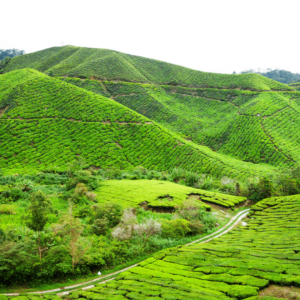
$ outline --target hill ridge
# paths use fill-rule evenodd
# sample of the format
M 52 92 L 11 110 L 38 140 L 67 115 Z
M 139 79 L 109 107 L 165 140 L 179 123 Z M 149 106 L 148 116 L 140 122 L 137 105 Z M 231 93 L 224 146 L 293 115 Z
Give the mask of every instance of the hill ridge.
M 110 78 L 104 77 L 108 74 L 102 74 L 102 65 L 91 73 L 90 66 L 87 61 L 89 56 L 90 61 L 96 60 L 93 57 L 101 57 L 107 53 L 116 54 L 120 57 L 125 58 L 128 63 L 143 76 L 147 74 L 146 78 L 152 83 L 157 83 L 162 84 L 170 82 L 174 82 L 186 86 L 195 86 L 212 87 L 214 86 L 236 88 L 260 90 L 293 90 L 287 85 L 279 83 L 258 74 L 246 74 L 236 75 L 220 74 L 198 71 L 177 65 L 166 63 L 161 61 L 123 53 L 116 51 L 105 49 L 86 48 L 70 46 L 65 46 L 60 48 L 50 48 L 37 52 L 13 58 L 5 68 L 6 72 L 26 67 L 33 68 L 44 72 L 52 70 L 56 72 L 55 76 L 68 75 L 69 73 L 74 77 L 90 78 L 92 76 L 102 79 L 118 79 L 122 74 L 119 69 L 114 73 L 109 74 Z M 71 61 L 76 63 L 77 72 L 74 72 L 72 65 L 68 66 Z M 60 60 L 62 56 L 65 60 L 53 66 L 53 62 Z M 127 81 L 136 81 L 137 77 L 127 77 Z M 36 62 L 39 58 L 43 61 L 40 64 Z M 110 60 L 110 65 L 117 63 Z M 47 58 L 47 51 L 50 52 Z M 103 67 L 107 68 L 104 63 Z

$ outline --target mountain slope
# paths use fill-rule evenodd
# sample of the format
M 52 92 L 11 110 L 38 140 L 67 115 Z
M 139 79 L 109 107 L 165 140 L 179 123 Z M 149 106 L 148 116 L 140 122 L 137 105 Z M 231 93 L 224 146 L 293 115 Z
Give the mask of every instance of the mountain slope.
M 4 74 L 0 76 L 0 86 L 7 86 L 0 93 L 1 124 L 0 131 L 0 167 L 7 172 L 18 172 L 33 171 L 47 167 L 58 166 L 63 169 L 79 155 L 85 158 L 88 164 L 92 166 L 106 168 L 112 166 L 125 168 L 131 165 L 135 166 L 142 165 L 150 169 L 166 170 L 176 166 L 203 173 L 210 173 L 216 176 L 228 176 L 232 178 L 244 179 L 258 175 L 265 175 L 274 173 L 275 169 L 270 167 L 244 163 L 229 157 L 214 152 L 205 147 L 187 141 L 141 115 L 112 100 L 67 83 L 58 79 L 52 78 L 33 70 L 25 69 Z M 16 84 L 21 77 L 21 84 Z
M 222 89 L 204 89 L 186 88 L 175 86 L 164 86 L 119 82 L 87 80 L 84 81 L 72 78 L 64 78 L 65 81 L 111 98 L 124 105 L 178 133 L 197 144 L 207 146 L 213 150 L 241 160 L 254 163 L 267 164 L 282 168 L 291 167 L 300 163 L 300 141 L 298 134 L 300 127 L 300 120 L 298 116 L 300 111 L 299 103 L 300 97 L 300 92 L 258 92 Z
M 262 164 L 280 168 L 290 168 L 300 163 L 300 141 L 298 134 L 300 128 L 299 107 L 300 93 L 293 90 L 288 86 L 256 74 L 232 75 L 205 73 L 158 61 L 104 49 L 95 49 L 66 46 L 67 47 L 51 48 L 12 59 L 6 68 L 6 72 L 13 69 L 22 68 L 28 65 L 46 73 L 51 72 L 55 76 L 64 75 L 60 79 L 64 82 L 77 86 L 111 99 L 162 125 L 186 140 L 194 143 L 192 147 L 205 146 L 209 147 L 208 155 L 216 157 L 220 154 L 226 155 L 226 161 L 231 157 L 241 161 Z
M 51 48 L 14 58 L 10 61 L 5 70 L 7 72 L 23 68 L 32 68 L 42 72 L 48 73 L 52 70 L 55 76 L 68 76 L 86 78 L 92 77 L 103 80 L 122 80 L 147 83 L 164 84 L 173 83 L 185 86 L 219 88 L 247 89 L 254 90 L 291 90 L 291 87 L 257 74 L 251 74 L 233 75 L 202 72 L 156 60 L 122 53 L 115 51 L 104 49 L 99 49 L 85 48 L 69 46 Z M 109 71 L 112 65 L 112 72 Z

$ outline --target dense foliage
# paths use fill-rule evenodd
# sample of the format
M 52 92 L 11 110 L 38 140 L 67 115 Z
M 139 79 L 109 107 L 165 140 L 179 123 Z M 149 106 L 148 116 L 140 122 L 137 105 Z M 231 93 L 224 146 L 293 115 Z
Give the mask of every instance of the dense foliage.
M 144 209 L 135 204 L 122 207 L 123 201 L 105 201 L 101 199 L 102 191 L 102 181 L 111 170 L 97 172 L 88 170 L 79 170 L 85 165 L 80 160 L 69 166 L 68 172 L 64 174 L 42 173 L 35 175 L 13 176 L 0 176 L 0 287 L 18 284 L 25 284 L 33 285 L 90 274 L 96 269 L 101 270 L 109 269 L 129 261 L 165 248 L 188 242 L 203 234 L 210 232 L 215 229 L 217 220 L 211 213 L 205 210 L 210 207 L 194 199 L 177 201 L 173 214 L 152 212 Z M 176 193 L 186 193 L 184 186 L 178 185 Z M 153 187 L 145 185 L 144 191 L 149 194 Z M 224 200 L 230 196 L 213 193 Z M 130 186 L 127 179 L 123 181 L 130 188 L 139 188 Z M 17 199 L 11 196 L 19 191 Z M 159 196 L 167 191 L 156 194 L 159 202 Z M 74 189 L 72 184 L 75 179 L 76 185 Z M 158 185 L 161 181 L 155 181 Z M 236 199 L 240 197 L 230 197 Z

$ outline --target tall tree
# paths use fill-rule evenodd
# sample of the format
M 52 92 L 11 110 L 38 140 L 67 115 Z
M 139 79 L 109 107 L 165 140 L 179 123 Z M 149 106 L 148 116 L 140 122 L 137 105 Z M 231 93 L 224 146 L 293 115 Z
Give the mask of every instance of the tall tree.
M 28 227 L 33 230 L 37 232 L 37 240 L 38 252 L 40 259 L 42 258 L 42 254 L 43 250 L 41 246 L 41 232 L 43 231 L 46 224 L 48 220 L 48 213 L 51 206 L 51 202 L 46 198 L 45 194 L 41 191 L 36 191 L 38 192 L 33 193 L 31 199 L 31 205 L 29 209 L 29 213 L 25 218 L 25 222 Z
M 74 217 L 72 210 L 72 204 L 69 200 L 69 211 L 67 215 L 63 216 L 61 220 L 59 225 L 54 228 L 54 232 L 58 235 L 62 235 L 64 240 L 67 245 L 67 248 L 72 258 L 72 269 L 74 270 L 76 265 L 78 264 L 88 249 L 89 249 L 90 245 L 81 235 L 83 228 L 79 219 Z

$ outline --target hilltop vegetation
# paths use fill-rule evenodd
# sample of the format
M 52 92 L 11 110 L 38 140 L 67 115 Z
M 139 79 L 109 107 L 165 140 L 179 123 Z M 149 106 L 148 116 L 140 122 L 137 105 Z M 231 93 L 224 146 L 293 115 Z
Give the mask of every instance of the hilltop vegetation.
M 50 72 L 55 76 L 66 76 L 84 78 L 94 78 L 104 80 L 115 80 L 159 84 L 169 84 L 198 87 L 203 88 L 233 88 L 255 90 L 290 90 L 290 87 L 257 74 L 228 75 L 202 72 L 171 64 L 155 60 L 127 54 L 111 50 L 103 49 L 84 48 L 71 46 L 66 46 L 62 47 L 54 47 L 15 58 L 6 66 L 4 71 L 7 72 L 24 68 L 31 68 L 49 74 Z

